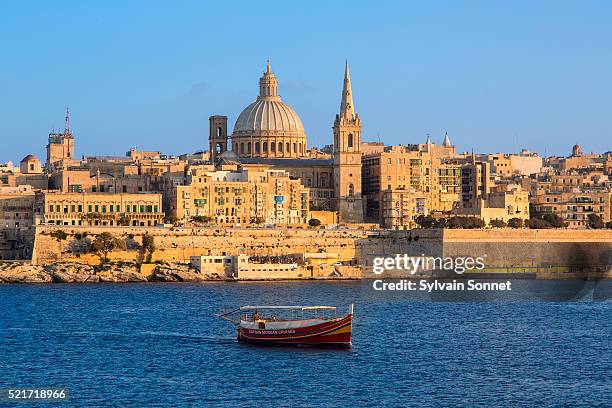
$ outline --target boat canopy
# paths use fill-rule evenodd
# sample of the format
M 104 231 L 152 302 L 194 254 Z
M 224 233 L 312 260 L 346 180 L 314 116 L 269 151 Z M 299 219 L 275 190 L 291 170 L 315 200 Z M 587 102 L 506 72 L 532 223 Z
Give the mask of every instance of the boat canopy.
M 276 309 L 293 310 L 334 310 L 337 308 L 333 306 L 243 306 L 239 309 L 242 311 L 261 310 L 265 310 L 269 309 L 272 310 Z

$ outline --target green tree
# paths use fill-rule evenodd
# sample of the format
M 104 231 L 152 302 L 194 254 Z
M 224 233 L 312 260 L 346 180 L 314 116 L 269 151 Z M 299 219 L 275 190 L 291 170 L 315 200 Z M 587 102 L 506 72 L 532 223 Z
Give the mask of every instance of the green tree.
M 606 224 L 606 228 L 608 229 L 612 229 L 612 221 L 608 221 Z
M 65 231 L 61 230 L 57 230 L 52 232 L 49 235 L 55 238 L 59 241 L 62 241 L 67 239 L 68 235 Z
M 526 221 L 526 226 L 531 229 L 548 229 L 552 228 L 552 225 L 547 221 L 546 220 L 535 217 L 533 217 Z
M 435 219 L 430 215 L 424 216 L 426 215 L 419 215 L 415 220 L 416 223 L 422 228 L 429 229 L 427 228 L 432 228 L 436 227 L 437 224 Z
M 594 214 L 589 214 L 588 219 L 588 226 L 593 229 L 600 229 L 605 228 L 605 224 L 602 218 L 598 215 L 593 213 Z
M 178 220 L 176 216 L 170 215 L 164 217 L 164 222 L 170 224 L 176 224 Z
M 311 218 L 308 222 L 309 226 L 313 227 L 317 227 L 321 225 L 321 221 L 320 220 L 315 218 Z
M 547 222 L 554 228 L 566 228 L 568 225 L 561 217 L 556 214 L 552 213 L 553 214 L 548 214 L 544 215 L 542 219 Z
M 150 263 L 152 259 L 153 254 L 156 249 L 153 236 L 148 234 L 143 235 L 142 242 L 142 249 L 146 258 L 147 262 Z
M 211 221 L 211 217 L 201 215 L 191 216 L 191 221 L 195 223 L 199 223 L 201 224 L 208 223 Z
M 95 238 L 92 244 L 92 249 L 102 258 L 103 262 L 107 262 L 109 253 L 116 249 L 120 249 L 124 247 L 123 241 L 116 238 L 109 232 L 103 232 Z
M 509 227 L 517 229 L 518 228 L 522 228 L 524 224 L 522 219 L 518 218 L 511 218 L 510 220 L 509 218 L 508 225 Z
M 129 226 L 131 221 L 131 219 L 124 213 L 122 213 L 118 221 L 118 225 L 123 226 Z
M 490 222 L 490 226 L 494 228 L 505 228 L 507 225 L 505 221 L 498 219 L 492 219 Z

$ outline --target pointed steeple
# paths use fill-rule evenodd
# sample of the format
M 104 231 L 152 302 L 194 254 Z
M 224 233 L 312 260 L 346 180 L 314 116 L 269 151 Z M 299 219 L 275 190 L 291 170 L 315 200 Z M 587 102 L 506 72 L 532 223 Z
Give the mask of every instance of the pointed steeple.
M 431 134 L 427 133 L 427 138 L 426 143 L 427 145 L 431 145 L 432 144 L 431 140 L 430 135 Z
M 266 73 L 269 74 L 271 73 L 271 62 L 269 58 L 267 61 L 267 66 Z
M 340 111 L 340 116 L 346 119 L 354 120 L 355 114 L 353 103 L 352 92 L 350 78 L 350 74 L 349 70 L 348 61 L 346 61 L 345 69 L 344 82 L 342 94 L 341 104 Z
M 452 144 L 449 138 L 448 133 L 449 132 L 445 132 L 445 137 L 443 142 L 443 146 L 446 147 L 452 147 Z

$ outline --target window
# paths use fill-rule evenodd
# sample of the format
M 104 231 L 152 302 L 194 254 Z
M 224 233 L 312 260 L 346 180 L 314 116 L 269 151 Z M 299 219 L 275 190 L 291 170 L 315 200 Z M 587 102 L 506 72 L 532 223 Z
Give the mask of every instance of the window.
M 75 205 L 71 205 L 71 212 L 75 212 L 76 208 L 76 206 Z
M 79 213 L 82 212 L 82 205 L 78 205 L 78 211 Z
M 106 213 L 106 209 L 107 209 L 106 205 L 102 205 L 102 212 L 105 213 Z
M 286 144 L 286 150 L 284 150 L 288 153 L 291 153 L 290 144 L 288 141 Z
M 263 152 L 266 153 L 268 152 L 268 144 L 267 142 L 263 142 Z
M 139 209 L 141 213 L 144 213 L 145 211 L 145 207 L 144 205 L 140 205 L 140 208 Z
M 154 212 L 157 213 L 158 211 L 158 207 L 156 204 L 154 207 Z M 206 201 L 206 200 L 203 200 L 205 205 Z
M 297 153 L 297 147 L 296 143 L 293 143 L 293 153 Z
M 348 193 L 349 197 L 353 197 L 354 195 L 354 186 L 351 182 L 351 184 L 349 184 L 349 188 Z
M 277 152 L 276 151 L 276 146 L 275 142 L 271 142 L 270 145 L 270 151 L 273 153 Z
M 283 145 L 281 141 L 279 144 L 278 142 L 278 152 L 281 153 L 283 152 Z
M 261 153 L 260 148 L 260 142 L 256 142 L 255 145 L 255 152 L 256 154 L 260 154 Z
M 353 134 L 349 134 L 348 137 L 347 146 L 351 148 L 352 146 L 353 148 Z
M 128 186 L 124 185 L 122 187 L 122 192 L 125 193 L 127 192 L 127 187 Z
M 88 205 L 88 212 L 92 212 L 93 210 L 92 205 Z
M 95 205 L 95 212 L 98 213 L 99 211 L 99 206 L 97 205 Z

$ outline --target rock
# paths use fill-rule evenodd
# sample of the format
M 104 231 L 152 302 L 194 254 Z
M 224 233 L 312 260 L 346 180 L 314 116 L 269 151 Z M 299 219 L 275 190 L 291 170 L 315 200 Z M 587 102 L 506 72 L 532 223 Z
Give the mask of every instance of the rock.
M 141 274 L 139 272 L 135 267 L 127 266 L 105 265 L 103 270 L 98 271 L 96 275 L 99 279 L 100 282 L 147 282 L 147 278 Z
M 167 282 L 199 282 L 208 280 L 206 276 L 197 272 L 193 269 L 189 267 L 189 265 L 173 263 L 173 264 L 155 266 L 151 279 L 152 281 Z
M 53 282 L 52 276 L 45 271 L 42 267 L 30 264 L 14 263 L 5 263 L 0 271 L 0 283 L 49 283 Z
M 54 282 L 63 283 L 75 283 L 96 282 L 100 280 L 94 274 L 94 268 L 89 265 L 74 263 L 54 263 L 45 267 L 45 271 L 49 273 L 52 277 Z

